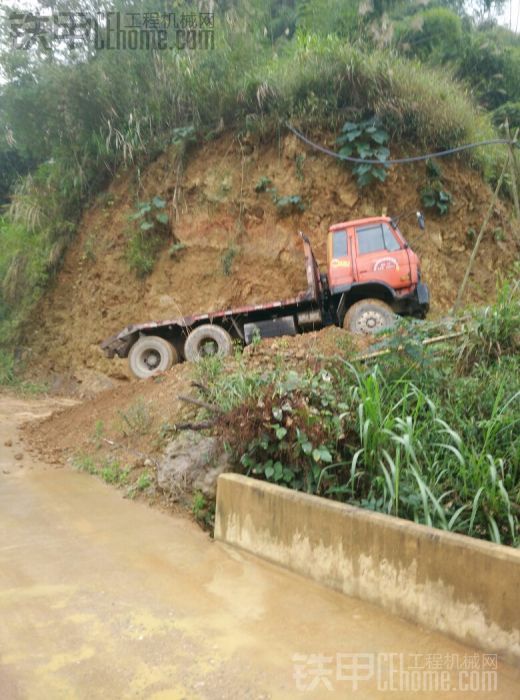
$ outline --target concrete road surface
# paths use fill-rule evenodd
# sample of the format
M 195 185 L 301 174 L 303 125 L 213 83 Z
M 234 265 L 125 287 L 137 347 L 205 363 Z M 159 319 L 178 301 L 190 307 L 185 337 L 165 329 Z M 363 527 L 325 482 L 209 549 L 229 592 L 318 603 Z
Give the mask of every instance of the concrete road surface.
M 13 459 L 21 451 L 15 427 L 23 420 L 49 410 L 49 402 L 21 400 L 0 396 L 0 700 L 85 700 L 217 698 L 241 700 L 267 698 L 445 698 L 520 698 L 520 671 L 508 667 L 471 649 L 387 614 L 370 605 L 323 588 L 300 577 L 214 542 L 193 523 L 127 500 L 92 476 L 36 464 L 26 457 Z

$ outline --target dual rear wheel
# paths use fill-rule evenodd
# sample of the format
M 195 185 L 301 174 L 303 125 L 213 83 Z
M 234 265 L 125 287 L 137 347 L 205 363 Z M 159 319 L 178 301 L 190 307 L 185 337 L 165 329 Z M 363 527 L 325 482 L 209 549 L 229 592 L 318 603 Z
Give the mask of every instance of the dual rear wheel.
M 180 361 L 179 354 L 171 342 L 159 336 L 144 335 L 131 347 L 128 357 L 129 366 L 132 373 L 136 378 L 144 379 L 169 370 L 175 364 Z M 184 355 L 187 361 L 197 361 L 205 357 L 218 355 L 223 356 L 229 355 L 233 348 L 231 336 L 227 331 L 219 326 L 209 324 L 205 324 L 194 329 L 189 335 L 184 346 Z

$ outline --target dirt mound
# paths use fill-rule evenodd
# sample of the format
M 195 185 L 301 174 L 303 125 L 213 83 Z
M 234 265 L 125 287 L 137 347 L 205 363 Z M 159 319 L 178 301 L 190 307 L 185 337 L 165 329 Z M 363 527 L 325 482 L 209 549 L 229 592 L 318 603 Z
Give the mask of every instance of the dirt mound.
M 80 403 L 67 407 L 40 421 L 33 422 L 25 426 L 25 435 L 32 446 L 49 462 L 62 462 L 83 455 L 93 456 L 97 462 L 115 458 L 124 465 L 141 464 L 145 458 L 159 454 L 168 438 L 175 433 L 175 424 L 197 421 L 201 407 L 178 397 L 200 397 L 198 390 L 193 384 L 197 375 L 195 366 L 189 362 L 174 366 L 169 372 L 151 379 L 137 382 L 122 382 L 116 386 L 102 391 Z M 350 358 L 369 347 L 370 339 L 362 336 L 352 336 L 337 328 L 328 328 L 301 336 L 270 339 L 249 346 L 244 353 L 243 361 L 248 369 L 264 371 L 282 362 L 289 368 L 318 368 L 332 355 Z M 221 372 L 234 372 L 237 368 L 237 359 L 229 356 L 224 363 Z
M 359 191 L 350 172 L 338 162 L 309 151 L 292 135 L 265 145 L 226 134 L 191 151 L 180 178 L 174 152 L 165 153 L 143 172 L 134 170 L 120 174 L 85 214 L 78 233 L 52 289 L 41 302 L 27 338 L 29 364 L 39 376 L 66 373 L 87 376 L 103 374 L 117 380 L 128 375 L 124 361 L 107 361 L 99 349 L 99 342 L 129 323 L 282 298 L 306 288 L 300 243 L 295 233 L 301 229 L 309 235 L 321 265 L 326 261 L 326 233 L 330 223 L 374 214 L 410 212 L 420 206 L 419 192 L 425 181 L 424 164 L 392 169 L 386 183 Z M 448 217 L 428 216 L 426 232 L 420 232 L 410 219 L 402 224 L 403 232 L 422 259 L 424 275 L 431 288 L 433 314 L 452 305 L 473 244 L 472 233 L 481 223 L 490 199 L 490 190 L 475 173 L 454 159 L 442 161 L 445 188 L 451 192 L 455 202 Z M 172 258 L 165 248 L 150 276 L 140 281 L 129 269 L 126 257 L 128 234 L 137 199 L 147 200 L 157 195 L 167 199 L 175 222 L 175 235 L 186 247 Z M 515 257 L 509 215 L 503 204 L 497 204 L 487 237 L 482 245 L 467 299 L 476 302 L 485 302 L 494 295 L 496 272 L 508 269 Z M 298 195 L 306 210 L 281 211 L 270 191 L 257 192 L 255 188 L 261 182 L 276 190 L 277 197 Z M 171 204 L 176 191 L 178 195 L 176 208 Z
M 102 391 L 92 398 L 57 412 L 49 417 L 25 426 L 25 433 L 31 444 L 49 459 L 63 459 L 72 455 L 100 451 L 108 455 L 122 452 L 131 461 L 135 461 L 141 451 L 147 454 L 155 452 L 153 442 L 161 430 L 166 431 L 185 414 L 193 411 L 177 398 L 179 394 L 190 392 L 191 368 L 188 364 L 175 366 L 168 374 L 150 380 L 139 382 L 137 391 L 134 383 L 123 383 L 116 387 Z

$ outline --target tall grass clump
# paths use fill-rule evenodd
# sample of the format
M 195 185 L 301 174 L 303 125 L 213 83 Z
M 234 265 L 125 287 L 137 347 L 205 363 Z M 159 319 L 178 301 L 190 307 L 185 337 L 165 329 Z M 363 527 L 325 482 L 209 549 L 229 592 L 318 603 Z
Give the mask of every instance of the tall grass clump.
M 406 59 L 386 50 L 372 49 L 368 51 L 335 37 L 322 37 L 310 34 L 299 34 L 291 48 L 280 60 L 269 65 L 267 75 L 263 83 L 265 92 L 272 97 L 266 101 L 268 106 L 281 117 L 299 116 L 309 126 L 323 126 L 323 122 L 336 126 L 344 119 L 346 109 L 362 114 L 375 114 L 396 138 L 406 139 L 420 147 L 446 148 L 476 137 L 476 133 L 493 133 L 491 120 L 481 117 L 468 91 L 455 82 L 445 70 L 425 66 L 418 61 Z M 289 69 L 291 63 L 298 68 Z

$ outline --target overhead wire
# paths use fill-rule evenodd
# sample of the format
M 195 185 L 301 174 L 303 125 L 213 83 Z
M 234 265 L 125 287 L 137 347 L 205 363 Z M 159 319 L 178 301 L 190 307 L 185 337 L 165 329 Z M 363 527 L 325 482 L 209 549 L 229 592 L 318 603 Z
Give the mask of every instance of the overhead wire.
M 491 145 L 510 145 L 519 149 L 520 145 L 516 140 L 500 139 L 493 139 L 467 144 L 436 152 L 403 158 L 395 159 L 365 159 L 344 155 L 312 141 L 289 123 L 287 121 L 286 125 L 289 130 L 299 139 L 315 150 L 340 160 L 357 163 L 366 164 L 389 165 L 412 163 L 430 159 L 443 157 L 474 148 Z

